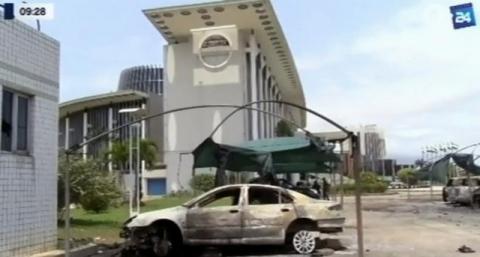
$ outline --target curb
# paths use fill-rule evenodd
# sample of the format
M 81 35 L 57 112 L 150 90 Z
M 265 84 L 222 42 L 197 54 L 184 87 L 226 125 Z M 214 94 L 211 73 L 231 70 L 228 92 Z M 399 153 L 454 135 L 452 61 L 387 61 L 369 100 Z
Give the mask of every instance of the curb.
M 95 244 L 90 243 L 90 244 L 73 249 L 71 249 L 70 254 L 71 257 L 83 257 L 92 255 L 97 253 L 97 245 Z M 64 250 L 53 250 L 55 251 L 51 251 L 32 255 L 29 257 L 64 257 L 65 255 Z

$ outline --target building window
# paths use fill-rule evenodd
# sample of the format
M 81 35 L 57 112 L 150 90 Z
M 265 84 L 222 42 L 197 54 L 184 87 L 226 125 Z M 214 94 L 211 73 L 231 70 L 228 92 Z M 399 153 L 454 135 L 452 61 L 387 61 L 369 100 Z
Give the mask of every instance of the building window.
M 1 150 L 8 151 L 12 151 L 13 125 L 13 93 L 7 91 L 3 91 L 2 98 L 2 124 L 1 128 L 2 132 L 1 139 Z
M 1 150 L 11 152 L 13 151 L 24 152 L 28 151 L 28 123 L 29 103 L 29 99 L 27 96 L 13 92 L 14 91 L 3 90 L 2 95 L 2 114 L 1 137 Z

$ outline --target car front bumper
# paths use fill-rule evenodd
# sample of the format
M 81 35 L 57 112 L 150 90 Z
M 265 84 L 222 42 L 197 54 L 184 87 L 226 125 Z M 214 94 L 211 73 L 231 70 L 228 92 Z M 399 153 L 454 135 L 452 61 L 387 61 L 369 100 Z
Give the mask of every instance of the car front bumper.
M 318 220 L 317 222 L 317 226 L 322 233 L 331 233 L 342 232 L 345 222 L 345 217 L 341 217 L 337 218 L 334 218 Z

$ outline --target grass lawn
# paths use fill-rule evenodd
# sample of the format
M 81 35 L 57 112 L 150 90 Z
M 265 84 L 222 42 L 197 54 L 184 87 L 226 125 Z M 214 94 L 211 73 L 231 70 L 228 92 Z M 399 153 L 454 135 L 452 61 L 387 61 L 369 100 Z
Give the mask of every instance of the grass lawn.
M 120 229 L 123 223 L 128 217 L 128 204 L 117 208 L 111 208 L 106 212 L 97 214 L 86 211 L 82 209 L 78 209 L 72 210 L 72 220 L 71 224 L 72 228 L 71 233 L 72 237 L 76 239 L 91 239 L 100 238 L 100 240 L 95 240 L 104 243 L 112 243 L 120 241 L 119 235 Z M 176 197 L 166 197 L 156 200 L 146 201 L 144 206 L 141 207 L 141 212 L 144 212 L 172 207 L 179 205 L 191 199 L 191 196 L 180 196 Z M 63 240 L 64 236 L 63 222 L 58 227 L 58 238 Z

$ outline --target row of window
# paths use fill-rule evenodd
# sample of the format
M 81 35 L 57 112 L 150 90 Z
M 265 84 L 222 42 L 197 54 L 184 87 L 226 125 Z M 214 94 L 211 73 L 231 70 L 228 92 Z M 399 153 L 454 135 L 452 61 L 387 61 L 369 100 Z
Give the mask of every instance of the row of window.
M 282 100 L 276 83 L 272 77 L 267 74 L 267 67 L 263 65 L 261 60 L 262 58 L 261 54 L 258 54 L 252 58 L 251 53 L 246 53 L 247 79 L 247 96 L 248 102 L 263 100 Z M 258 113 L 254 116 L 252 111 L 248 111 L 248 119 L 250 124 L 249 129 L 249 138 L 252 139 L 255 132 L 259 138 L 269 138 L 275 136 L 275 126 L 279 119 L 266 113 Z M 258 104 L 256 108 L 272 113 L 281 114 L 281 105 L 274 103 L 265 103 L 263 104 Z M 252 65 L 255 71 L 255 87 L 252 89 L 251 81 L 252 75 L 251 73 Z M 253 131 L 253 123 L 254 117 L 256 115 L 257 131 Z M 252 90 L 255 90 L 255 97 L 253 94 Z
M 251 205 L 285 204 L 292 203 L 293 199 L 288 195 L 283 192 L 281 192 L 277 189 L 273 189 L 257 187 L 252 187 L 248 189 L 248 204 Z M 215 193 L 203 199 L 198 202 L 198 206 L 206 208 L 210 207 L 233 206 L 238 206 L 241 192 L 241 188 L 229 188 Z
M 2 92 L 1 119 L 1 127 L 0 150 L 10 152 L 28 152 L 28 130 L 29 108 L 29 96 L 10 90 L 4 89 Z

